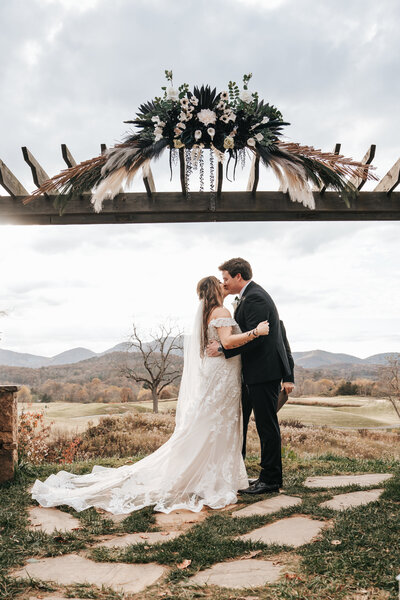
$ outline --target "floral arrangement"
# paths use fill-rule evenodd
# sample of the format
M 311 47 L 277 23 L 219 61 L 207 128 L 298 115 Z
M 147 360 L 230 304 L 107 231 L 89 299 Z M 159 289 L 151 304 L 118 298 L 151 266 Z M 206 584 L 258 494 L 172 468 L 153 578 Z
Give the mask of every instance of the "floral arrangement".
M 242 91 L 235 82 L 229 82 L 227 91 L 217 92 L 208 86 L 194 87 L 193 92 L 189 91 L 189 86 L 185 83 L 177 88 L 173 87 L 172 71 L 165 71 L 168 86 L 163 87 L 164 93 L 163 97 L 157 97 L 152 101 L 140 106 L 136 120 L 124 122 L 133 124 L 142 130 L 141 136 L 155 142 L 166 140 L 170 148 L 182 148 L 200 150 L 204 148 L 214 150 L 219 160 L 223 161 L 225 152 L 232 156 L 239 150 L 247 147 L 251 149 L 261 144 L 267 147 L 277 141 L 284 123 L 280 111 L 276 108 L 259 100 L 258 92 L 249 92 L 248 85 L 253 74 L 244 75 Z
M 129 186 L 141 166 L 145 174 L 151 160 L 158 158 L 168 148 L 170 152 L 170 164 L 172 169 L 174 154 L 179 150 L 186 163 L 186 190 L 190 173 L 200 163 L 200 190 L 204 190 L 204 150 L 210 150 L 210 190 L 214 190 L 214 155 L 221 164 L 228 157 L 227 167 L 231 158 L 236 162 L 240 156 L 243 164 L 246 152 L 258 157 L 264 166 L 272 169 L 279 181 L 281 190 L 288 193 L 291 200 L 300 202 L 311 209 L 315 208 L 313 189 L 330 188 L 343 193 L 344 199 L 357 192 L 348 179 L 353 176 L 376 179 L 369 171 L 369 166 L 337 154 L 322 152 L 312 147 L 286 142 L 282 138 L 282 128 L 288 125 L 277 108 L 259 99 L 258 93 L 250 91 L 248 87 L 252 74 L 244 75 L 242 89 L 234 82 L 230 81 L 226 90 L 219 92 L 209 86 L 195 87 L 191 92 L 187 83 L 174 88 L 172 71 L 166 70 L 167 85 L 162 87 L 163 95 L 141 105 L 135 119 L 124 122 L 134 125 L 138 131 L 127 134 L 123 142 L 109 149 L 105 153 L 63 171 L 47 181 L 23 202 L 27 203 L 42 193 L 53 194 L 57 191 L 63 195 L 56 200 L 61 211 L 71 197 L 91 190 L 95 212 L 101 211 L 103 202 L 106 198 L 114 198 L 125 184 Z

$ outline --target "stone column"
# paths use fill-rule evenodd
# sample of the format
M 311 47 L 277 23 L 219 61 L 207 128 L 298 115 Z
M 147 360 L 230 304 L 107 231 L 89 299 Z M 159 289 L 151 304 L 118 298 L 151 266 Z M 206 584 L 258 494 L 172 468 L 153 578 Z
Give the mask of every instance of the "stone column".
M 14 475 L 14 467 L 18 457 L 17 451 L 18 443 L 18 417 L 16 392 L 20 389 L 16 386 L 0 386 L 0 483 L 12 479 Z

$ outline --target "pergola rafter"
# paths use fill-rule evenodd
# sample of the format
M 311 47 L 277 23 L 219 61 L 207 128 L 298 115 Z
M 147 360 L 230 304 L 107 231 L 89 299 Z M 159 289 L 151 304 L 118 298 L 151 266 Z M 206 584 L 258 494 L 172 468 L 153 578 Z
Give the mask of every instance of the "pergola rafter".
M 251 166 L 246 192 L 223 192 L 223 165 L 217 162 L 215 192 L 193 192 L 187 193 L 185 155 L 182 148 L 179 152 L 181 190 L 177 192 L 157 192 L 150 167 L 146 166 L 142 172 L 144 192 L 126 193 L 122 191 L 111 201 L 105 202 L 102 212 L 95 213 L 90 202 L 90 193 L 80 195 L 69 201 L 62 216 L 53 204 L 56 194 L 62 202 L 63 196 L 57 193 L 40 196 L 24 206 L 23 201 L 29 193 L 5 164 L 0 159 L 0 184 L 10 196 L 0 196 L 0 224 L 80 224 L 190 222 L 237 221 L 327 221 L 400 220 L 400 192 L 394 192 L 400 181 L 400 158 L 371 192 L 360 191 L 365 181 L 356 177 L 351 182 L 358 191 L 357 196 L 348 207 L 339 193 L 326 191 L 325 187 L 314 191 L 316 209 L 312 210 L 290 200 L 288 195 L 280 191 L 259 191 L 259 157 L 255 156 Z M 25 160 L 30 167 L 34 184 L 39 187 L 48 177 L 47 173 L 28 149 L 24 147 L 22 151 Z M 67 167 L 75 166 L 76 162 L 66 144 L 61 144 L 61 153 Z M 372 144 L 362 160 L 362 164 L 370 164 L 374 158 L 376 147 Z M 341 145 L 336 143 L 334 153 L 339 154 Z M 101 143 L 101 152 L 106 151 L 106 145 Z

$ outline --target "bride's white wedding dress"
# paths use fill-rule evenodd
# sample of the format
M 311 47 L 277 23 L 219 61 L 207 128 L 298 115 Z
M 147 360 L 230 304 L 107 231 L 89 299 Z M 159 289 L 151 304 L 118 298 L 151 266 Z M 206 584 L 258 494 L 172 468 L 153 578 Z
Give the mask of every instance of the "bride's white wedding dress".
M 90 474 L 76 475 L 63 471 L 53 474 L 43 482 L 37 480 L 32 489 L 32 497 L 45 507 L 68 505 L 79 511 L 95 506 L 115 514 L 126 514 L 150 505 L 155 505 L 153 510 L 168 513 L 176 509 L 187 509 L 198 513 L 204 506 L 218 509 L 237 501 L 237 490 L 248 486 L 248 481 L 241 453 L 242 442 L 241 381 L 241 360 L 239 356 L 226 360 L 223 356 L 215 358 L 200 358 L 200 334 L 202 303 L 197 314 L 194 331 L 189 344 L 185 346 L 185 360 L 181 386 L 178 400 L 175 429 L 170 439 L 156 451 L 135 464 L 114 468 L 95 466 Z M 231 325 L 234 333 L 240 333 L 240 329 L 233 319 L 220 318 L 210 321 L 208 332 L 209 340 L 218 339 L 218 327 Z

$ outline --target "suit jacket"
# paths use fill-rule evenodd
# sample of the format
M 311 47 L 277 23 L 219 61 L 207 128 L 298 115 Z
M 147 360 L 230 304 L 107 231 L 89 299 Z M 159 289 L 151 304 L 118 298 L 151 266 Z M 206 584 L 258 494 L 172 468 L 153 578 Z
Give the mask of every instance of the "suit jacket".
M 284 326 L 282 329 L 277 309 L 270 295 L 259 285 L 251 281 L 246 288 L 234 316 L 243 332 L 253 329 L 263 320 L 269 320 L 270 329 L 268 336 L 261 336 L 250 342 L 238 348 L 232 349 L 222 349 L 226 358 L 230 358 L 239 354 L 242 356 L 242 363 L 243 379 L 245 384 L 255 384 L 275 380 L 293 381 L 293 361 Z

